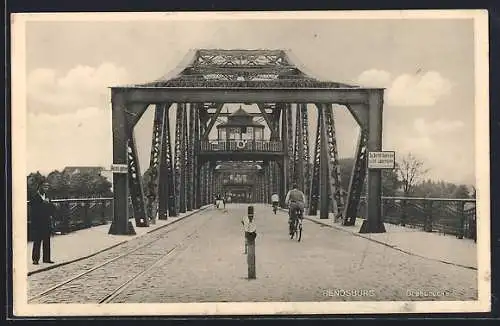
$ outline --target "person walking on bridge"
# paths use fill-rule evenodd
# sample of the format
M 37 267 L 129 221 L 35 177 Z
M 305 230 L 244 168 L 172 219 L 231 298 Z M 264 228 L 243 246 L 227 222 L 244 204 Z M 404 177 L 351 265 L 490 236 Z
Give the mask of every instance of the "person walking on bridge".
M 274 193 L 273 193 L 271 197 L 271 200 L 274 213 L 276 214 L 277 209 L 279 204 L 279 198 L 278 194 Z

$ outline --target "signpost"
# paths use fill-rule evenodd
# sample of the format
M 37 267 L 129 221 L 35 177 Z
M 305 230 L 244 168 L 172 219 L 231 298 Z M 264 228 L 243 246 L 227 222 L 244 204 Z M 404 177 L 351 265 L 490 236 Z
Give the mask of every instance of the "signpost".
M 127 174 L 128 172 L 128 165 L 126 164 L 112 164 L 111 167 L 111 171 L 114 173 L 120 173 Z
M 395 167 L 395 152 L 393 151 L 379 151 L 375 152 L 369 152 L 368 155 L 368 169 L 394 169 Z

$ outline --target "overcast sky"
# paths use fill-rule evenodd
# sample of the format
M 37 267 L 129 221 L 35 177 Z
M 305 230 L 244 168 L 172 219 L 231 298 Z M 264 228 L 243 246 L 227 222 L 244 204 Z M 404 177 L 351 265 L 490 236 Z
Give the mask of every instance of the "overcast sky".
M 73 165 L 109 166 L 112 162 L 111 139 L 111 112 L 108 86 L 150 81 L 166 74 L 176 67 L 191 48 L 251 48 L 290 49 L 304 66 L 313 74 L 324 79 L 361 85 L 386 87 L 384 112 L 383 149 L 396 151 L 398 156 L 411 152 L 426 163 L 429 178 L 470 184 L 474 183 L 474 73 L 473 20 L 278 20 L 241 20 L 188 21 L 70 22 L 28 22 L 26 28 L 28 113 L 27 118 L 27 173 L 38 170 L 43 173 Z M 345 109 L 339 107 L 335 112 L 340 157 L 352 157 L 357 134 L 356 125 Z M 141 170 L 147 169 L 151 144 L 152 109 L 148 111 L 135 129 L 139 147 Z

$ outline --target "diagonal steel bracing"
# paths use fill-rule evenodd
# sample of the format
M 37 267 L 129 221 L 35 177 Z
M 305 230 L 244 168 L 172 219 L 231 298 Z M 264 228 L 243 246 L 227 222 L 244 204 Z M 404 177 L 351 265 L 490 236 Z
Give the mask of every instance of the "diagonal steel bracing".
M 183 137 L 184 135 L 183 130 L 184 114 L 185 108 L 183 103 L 177 103 L 176 117 L 175 138 L 174 160 L 175 162 L 175 190 L 176 198 L 175 202 L 176 208 L 176 213 L 180 213 L 183 212 L 181 202 L 184 202 L 184 168 Z
M 184 168 L 184 172 L 183 179 L 184 185 L 183 189 L 184 202 L 182 207 L 186 213 L 189 209 L 189 204 L 192 193 L 189 193 L 189 185 L 190 185 L 189 181 L 191 164 L 189 154 L 189 127 L 188 120 L 189 122 L 188 116 L 190 105 L 189 103 L 184 104 L 183 127 L 182 148 Z
M 324 119 L 322 119 L 323 128 L 323 132 L 322 136 L 325 137 L 327 154 L 325 157 L 327 161 L 328 174 L 327 178 L 329 187 L 329 193 L 333 200 L 332 205 L 334 215 L 336 221 L 343 212 L 343 208 L 344 208 L 342 192 L 340 184 L 340 167 L 338 159 L 338 153 L 336 141 L 336 134 L 332 104 L 322 104 L 320 110 L 324 114 Z
M 302 148 L 301 152 L 302 158 L 301 160 L 304 164 L 302 169 L 303 173 L 303 191 L 307 198 L 308 198 L 310 190 L 310 183 L 308 182 L 310 179 L 310 160 L 309 137 L 309 122 L 308 115 L 307 104 L 301 104 L 301 110 L 300 108 L 301 118 L 301 124 L 302 132 L 300 140 L 302 143 Z
M 216 110 L 215 114 L 211 116 L 209 122 L 208 120 L 208 125 L 206 129 L 204 131 L 202 139 L 207 140 L 208 138 L 208 136 L 215 123 L 219 117 L 219 115 L 224 105 L 224 103 L 217 103 L 216 106 Z
M 161 157 L 159 169 L 159 185 L 158 198 L 159 196 L 158 213 L 159 219 L 167 219 L 167 215 L 173 217 L 178 215 L 175 208 L 176 197 L 175 188 L 175 168 L 172 155 L 171 139 L 170 134 L 170 124 L 169 111 L 171 104 L 167 104 L 163 112 L 162 122 L 161 145 Z
M 131 130 L 127 145 L 128 167 L 129 182 L 130 192 L 136 224 L 137 227 L 144 227 L 149 226 L 149 221 L 146 215 L 146 211 L 142 181 L 141 173 L 139 163 L 133 130 Z
M 300 106 L 301 105 L 297 104 L 295 114 L 296 114 L 295 119 L 295 129 L 294 142 L 293 165 L 293 181 L 296 182 L 301 189 L 303 189 L 303 177 L 300 172 L 302 165 L 300 161 L 301 154 L 300 156 L 301 145 L 300 147 L 301 142 L 300 140 L 302 136 L 301 121 L 300 110 Z
M 159 179 L 160 169 L 162 133 L 163 121 L 165 109 L 164 105 L 158 104 L 155 107 L 155 113 L 153 123 L 152 141 L 150 158 L 149 169 L 149 180 L 146 191 L 147 201 L 147 214 L 152 224 L 155 224 L 158 211 L 159 196 L 158 198 L 159 190 Z
M 367 143 L 368 137 L 366 129 L 360 127 L 360 133 L 358 139 L 353 167 L 348 190 L 346 205 L 344 211 L 344 219 L 343 224 L 351 226 L 354 225 L 358 211 L 360 200 L 365 178 L 366 178 Z
M 294 140 L 293 121 L 293 117 L 291 107 L 288 103 L 284 105 L 284 112 L 286 112 L 286 133 L 285 137 L 287 137 L 287 143 L 286 141 L 287 147 L 286 160 L 285 162 L 287 166 L 286 173 L 286 189 L 285 194 L 292 185 L 293 179 L 293 175 L 294 163 L 293 159 L 294 155 Z
M 200 129 L 199 112 L 201 105 L 199 102 L 194 104 L 193 116 L 192 118 L 194 125 L 192 130 L 193 134 L 192 140 L 193 152 L 193 168 L 192 166 L 194 195 L 193 202 L 194 208 L 197 209 L 201 207 L 200 192 L 200 172 L 198 154 L 199 150 L 198 146 L 200 141 Z
M 173 195 L 173 186 L 169 187 L 173 182 L 171 155 L 171 148 L 170 144 L 168 111 L 171 104 L 156 104 L 153 125 L 153 130 L 151 151 L 149 169 L 150 175 L 150 179 L 147 186 L 147 211 L 152 223 L 155 223 L 157 215 L 161 219 L 166 219 L 168 208 L 168 199 L 169 193 Z
M 321 147 L 321 128 L 323 116 L 318 109 L 318 114 L 316 131 L 315 146 L 313 157 L 312 167 L 310 183 L 309 204 L 309 215 L 316 215 L 319 203 L 320 187 L 320 169 Z

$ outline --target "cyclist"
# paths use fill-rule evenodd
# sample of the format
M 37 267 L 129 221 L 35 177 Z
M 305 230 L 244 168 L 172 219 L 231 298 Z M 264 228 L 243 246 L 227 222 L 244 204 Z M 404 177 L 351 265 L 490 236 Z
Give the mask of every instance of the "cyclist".
M 291 190 L 289 190 L 286 196 L 285 201 L 289 208 L 289 220 L 288 220 L 290 228 L 289 229 L 290 235 L 292 232 L 292 225 L 294 225 L 296 216 L 295 217 L 294 211 L 298 209 L 300 210 L 300 215 L 301 217 L 306 203 L 306 199 L 304 193 L 297 188 L 297 184 L 294 183 Z

